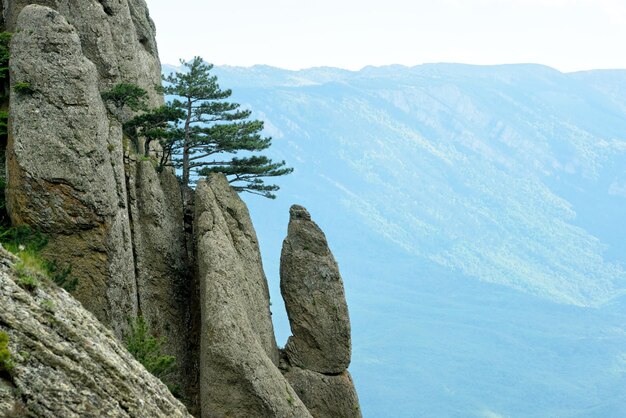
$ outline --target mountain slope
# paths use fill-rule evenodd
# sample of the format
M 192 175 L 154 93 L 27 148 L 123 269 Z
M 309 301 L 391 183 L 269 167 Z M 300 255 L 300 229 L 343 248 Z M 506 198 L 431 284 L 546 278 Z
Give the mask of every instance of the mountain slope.
M 286 159 L 297 169 L 291 177 L 280 180 L 282 187 L 278 203 L 249 199 L 270 279 L 277 279 L 278 242 L 284 235 L 285 219 L 275 217 L 294 201 L 306 205 L 326 230 L 344 275 L 354 327 L 354 374 L 365 416 L 435 416 L 622 417 L 626 382 L 626 261 L 624 209 L 626 202 L 626 97 L 621 94 L 626 76 L 624 71 L 565 74 L 537 65 L 483 67 L 439 64 L 414 67 L 368 67 L 359 72 L 322 68 L 294 72 L 265 67 L 216 69 L 222 85 L 235 90 L 235 100 L 252 107 L 274 138 L 273 157 Z M 282 311 L 275 312 L 279 338 L 288 335 Z M 278 299 L 276 280 L 272 294 Z

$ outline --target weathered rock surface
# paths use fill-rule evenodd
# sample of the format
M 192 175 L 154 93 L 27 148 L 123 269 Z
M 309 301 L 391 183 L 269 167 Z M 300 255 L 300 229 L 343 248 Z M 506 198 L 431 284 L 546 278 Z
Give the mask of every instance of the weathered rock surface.
M 284 375 L 314 418 L 361 418 L 361 412 L 358 397 L 351 376 L 347 370 L 337 375 L 325 375 L 315 372 L 293 367 Z
M 183 230 L 183 207 L 172 203 L 181 202 L 181 189 L 178 181 L 173 174 L 167 171 L 156 173 L 152 161 L 147 161 L 136 155 L 127 155 L 129 204 L 129 212 L 134 252 L 138 310 L 152 331 L 165 338 L 164 348 L 166 352 L 176 357 L 178 367 L 170 380 L 179 384 L 191 410 L 195 411 L 197 400 L 198 373 L 197 362 L 198 357 L 195 325 L 192 320 L 191 312 L 198 312 L 197 299 L 190 296 L 198 291 L 193 288 L 192 273 L 188 263 L 185 234 Z
M 283 244 L 280 266 L 281 292 L 286 306 L 292 333 L 285 348 L 290 363 L 295 366 L 321 373 L 332 374 L 343 372 L 349 366 L 351 358 L 351 343 L 350 324 L 343 283 L 335 260 L 328 246 L 325 235 L 313 221 L 305 208 L 295 205 L 290 208 L 290 219 L 287 236 Z
M 343 283 L 335 260 L 328 246 L 325 235 L 313 221 L 305 208 L 295 205 L 290 208 L 290 219 L 287 236 L 283 243 L 280 268 L 281 288 L 293 335 L 288 339 L 281 367 L 285 376 L 314 418 L 360 418 L 361 414 L 358 398 L 352 379 L 347 369 L 351 359 L 351 345 L 350 324 Z
M 18 286 L 14 268 L 15 258 L 0 247 L 0 331 L 9 334 L 9 348 L 14 366 L 10 373 L 0 373 L 0 416 L 27 416 L 56 418 L 109 417 L 190 417 L 183 405 L 170 394 L 165 385 L 145 370 L 123 347 L 109 329 L 104 326 L 67 293 L 54 285 L 42 282 L 36 289 L 28 291 Z
M 101 99 L 101 92 L 120 82 L 130 82 L 141 86 L 150 93 L 150 105 L 160 105 L 163 99 L 153 87 L 160 83 L 160 65 L 154 37 L 154 27 L 143 0 L 60 0 L 50 1 L 4 0 L 2 4 L 3 25 L 15 33 L 11 47 L 11 83 L 29 83 L 30 92 L 12 92 L 10 104 L 10 128 L 8 150 L 8 210 L 14 224 L 25 224 L 44 231 L 50 239 L 46 255 L 63 265 L 70 264 L 79 281 L 75 296 L 120 338 L 127 332 L 129 319 L 142 314 L 153 332 L 166 339 L 165 350 L 177 358 L 178 370 L 173 379 L 182 386 L 184 396 L 194 405 L 198 386 L 197 347 L 191 313 L 197 306 L 190 295 L 198 293 L 192 287 L 186 237 L 183 227 L 181 190 L 174 174 L 168 171 L 157 174 L 149 161 L 136 161 L 123 138 L 120 122 L 109 115 Z
M 270 315 L 267 284 L 262 268 L 257 239 L 245 205 L 223 176 L 217 174 L 198 182 L 195 198 L 195 217 L 194 222 L 202 314 L 200 367 L 201 371 L 201 397 L 203 417 L 310 417 L 309 413 L 277 367 L 278 357 Z
M 2 0 L 1 27 L 15 33 L 12 43 L 9 136 L 7 151 L 7 208 L 14 224 L 27 224 L 50 237 L 45 256 L 71 267 L 80 284 L 74 296 L 105 325 L 100 325 L 65 293 L 51 286 L 28 293 L 16 287 L 8 275 L 0 272 L 0 328 L 11 334 L 11 350 L 36 354 L 15 356 L 20 362 L 10 380 L 0 372 L 0 414 L 23 403 L 36 416 L 181 416 L 186 413 L 158 382 L 137 365 L 112 337 L 124 338 L 131 318 L 142 315 L 153 333 L 166 338 L 165 351 L 177 358 L 178 369 L 168 382 L 180 385 L 191 412 L 206 417 L 311 417 L 304 400 L 316 417 L 347 416 L 357 400 L 346 369 L 350 361 L 350 328 L 341 278 L 324 236 L 302 208 L 294 207 L 281 262 L 282 286 L 294 335 L 287 344 L 288 367 L 281 372 L 269 307 L 269 295 L 256 237 L 246 206 L 221 174 L 199 182 L 196 193 L 186 193 L 191 205 L 184 211 L 181 186 L 172 171 L 157 173 L 151 162 L 140 159 L 123 138 L 120 122 L 108 113 L 100 94 L 121 81 L 136 84 L 149 91 L 151 106 L 162 104 L 162 97 L 152 88 L 160 82 L 160 68 L 153 28 L 144 0 Z M 289 382 L 304 396 L 299 398 Z
M 98 74 L 98 85 L 102 91 L 120 82 L 131 82 L 144 88 L 150 95 L 151 104 L 158 105 L 162 103 L 162 96 L 155 91 L 154 86 L 161 84 L 160 63 L 156 45 L 154 24 L 149 16 L 147 5 L 144 0 L 2 0 L 2 20 L 6 31 L 16 32 L 20 11 L 29 4 L 39 4 L 58 11 L 75 29 L 80 39 L 82 54 L 96 66 Z
M 83 54 L 79 35 L 60 13 L 45 6 L 28 5 L 20 12 L 11 47 L 11 81 L 13 88 L 10 107 L 11 127 L 8 148 L 8 206 L 13 222 L 39 228 L 50 236 L 49 248 L 54 249 L 54 256 L 82 273 L 77 296 L 97 317 L 121 333 L 130 317 L 137 314 L 134 266 L 128 219 L 120 126 L 110 123 L 98 87 L 98 70 Z M 15 90 L 16 83 L 28 83 L 30 91 L 20 93 Z
M 55 248 L 54 258 L 69 264 L 83 275 L 76 296 L 104 322 L 111 325 L 121 335 L 126 328 L 127 318 L 138 313 L 132 230 L 123 155 L 124 145 L 120 123 L 109 116 L 100 96 L 101 92 L 120 82 L 130 82 L 146 88 L 152 105 L 162 104 L 162 97 L 153 89 L 160 81 L 160 66 L 155 39 L 155 30 L 143 0 L 100 1 L 96 0 L 66 0 L 50 1 L 4 0 L 3 5 L 3 23 L 7 30 L 16 32 L 11 47 L 11 83 L 29 83 L 32 93 L 12 93 L 10 110 L 12 126 L 8 148 L 8 196 L 9 212 L 14 223 L 24 223 L 43 230 L 51 236 L 51 248 Z M 162 238 L 164 242 L 181 242 L 176 234 Z M 168 204 L 180 207 L 180 199 L 172 199 Z M 160 238 L 173 228 L 167 225 Z M 146 259 L 143 266 L 151 266 Z M 48 7 L 31 4 L 40 3 Z

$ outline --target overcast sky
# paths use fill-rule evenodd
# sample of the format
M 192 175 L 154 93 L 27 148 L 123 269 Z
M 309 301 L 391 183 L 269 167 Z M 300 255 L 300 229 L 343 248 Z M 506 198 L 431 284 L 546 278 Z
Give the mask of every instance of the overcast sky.
M 479 64 L 524 63 L 540 63 L 565 71 L 599 68 L 626 68 L 626 0 L 299 0 L 177 0 L 147 0 L 152 17 L 156 24 L 161 60 L 166 63 L 177 63 L 179 58 L 189 58 L 197 54 L 213 63 L 245 66 L 264 64 L 293 69 L 324 65 L 358 70 L 367 65 L 403 64 L 408 65 L 437 62 L 457 62 Z

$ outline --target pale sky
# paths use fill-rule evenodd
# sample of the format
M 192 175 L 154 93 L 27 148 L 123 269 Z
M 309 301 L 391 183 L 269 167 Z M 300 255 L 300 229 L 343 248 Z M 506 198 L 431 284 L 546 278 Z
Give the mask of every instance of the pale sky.
M 246 66 L 264 64 L 291 69 L 297 69 L 319 66 L 330 66 L 356 70 L 368 65 L 402 64 L 411 66 L 424 63 L 451 62 L 479 64 L 530 63 L 545 64 L 564 71 L 604 68 L 626 68 L 626 0 L 314 0 L 221 0 L 146 0 L 157 27 L 157 38 L 162 62 L 176 64 L 179 58 L 188 59 L 197 54 L 213 64 Z

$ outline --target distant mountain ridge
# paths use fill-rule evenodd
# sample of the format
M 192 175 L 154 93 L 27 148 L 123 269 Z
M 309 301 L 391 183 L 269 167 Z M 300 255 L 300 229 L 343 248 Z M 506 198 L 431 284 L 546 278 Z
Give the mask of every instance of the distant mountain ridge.
M 543 65 L 517 65 L 484 67 L 453 64 L 436 64 L 409 68 L 400 66 L 367 67 L 359 72 L 322 68 L 291 72 L 262 66 L 246 69 L 223 67 L 216 70 L 223 85 L 230 86 L 256 110 L 261 111 L 275 137 L 289 138 L 290 143 L 277 146 L 289 147 L 299 159 L 307 156 L 292 149 L 298 137 L 319 134 L 338 142 L 339 168 L 356 171 L 363 177 L 355 183 L 331 176 L 332 186 L 370 227 L 405 251 L 482 280 L 503 283 L 565 303 L 594 306 L 624 292 L 626 251 L 614 261 L 604 257 L 605 246 L 620 245 L 613 237 L 604 237 L 587 225 L 598 221 L 579 218 L 578 212 L 586 209 L 574 206 L 567 196 L 571 183 L 588 188 L 583 192 L 608 204 L 607 208 L 621 207 L 626 187 L 626 173 L 612 164 L 626 161 L 626 124 L 623 103 L 602 80 L 609 73 L 612 80 L 626 80 L 626 71 L 564 74 Z M 250 89 L 273 89 L 269 100 L 298 103 L 298 114 L 275 103 L 264 103 L 262 97 L 247 96 Z M 405 191 L 420 183 L 434 190 L 406 196 Z M 363 195 L 352 188 L 374 185 Z M 520 231 L 533 236 L 533 240 L 520 241 Z M 290 126 L 281 126 L 279 121 L 292 117 Z M 325 122 L 342 114 L 344 121 Z M 308 114 L 310 120 L 292 123 Z M 485 213 L 486 199 L 491 213 Z M 614 218 L 612 224 L 624 223 Z
M 623 390 L 626 384 L 626 221 L 626 70 L 604 70 L 566 74 L 542 65 L 477 66 L 458 64 L 431 64 L 414 67 L 367 67 L 358 72 L 324 67 L 292 72 L 266 66 L 215 68 L 222 87 L 233 88 L 235 100 L 251 108 L 274 138 L 271 157 L 287 160 L 295 169 L 294 174 L 278 181 L 283 186 L 275 203 L 247 198 L 259 234 L 273 299 L 277 300 L 278 240 L 284 237 L 284 219 L 276 219 L 292 202 L 305 205 L 325 229 L 344 274 L 354 330 L 354 374 L 365 416 L 442 417 L 620 417 L 626 414 Z M 288 335 L 283 311 L 275 307 L 278 338 Z

